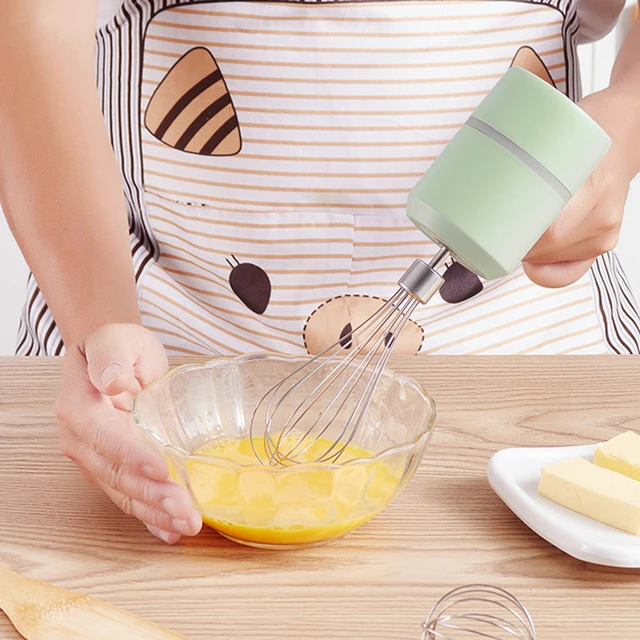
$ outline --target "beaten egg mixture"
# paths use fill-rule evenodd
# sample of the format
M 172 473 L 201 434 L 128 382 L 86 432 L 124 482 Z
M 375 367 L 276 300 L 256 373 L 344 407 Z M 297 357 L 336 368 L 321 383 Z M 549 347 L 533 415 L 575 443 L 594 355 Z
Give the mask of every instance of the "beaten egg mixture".
M 338 465 L 319 465 L 307 468 L 294 465 L 284 468 L 262 466 L 258 463 L 249 438 L 224 437 L 210 440 L 193 451 L 193 455 L 211 458 L 207 461 L 190 459 L 186 460 L 186 469 L 192 490 L 202 510 L 205 523 L 222 534 L 236 541 L 268 546 L 293 546 L 313 544 L 344 535 L 378 514 L 391 500 L 402 478 L 406 460 L 395 458 L 372 460 L 372 454 L 353 445 L 347 447 Z M 301 456 L 301 462 L 311 462 L 332 444 L 328 439 L 322 439 Z M 259 454 L 264 455 L 264 442 L 262 438 L 253 438 Z M 344 464 L 356 458 L 366 460 L 355 463 Z M 241 468 L 224 461 L 240 464 Z

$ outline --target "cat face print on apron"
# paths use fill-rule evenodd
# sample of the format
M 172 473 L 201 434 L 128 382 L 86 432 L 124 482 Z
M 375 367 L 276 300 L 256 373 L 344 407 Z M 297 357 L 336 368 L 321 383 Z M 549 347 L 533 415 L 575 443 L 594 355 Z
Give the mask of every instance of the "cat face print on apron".
M 304 2 L 128 0 L 114 20 L 97 34 L 97 70 L 105 116 L 122 169 L 130 213 L 132 249 L 143 319 L 173 354 L 236 354 L 262 350 L 315 354 L 339 340 L 380 307 L 397 288 L 397 280 L 416 257 L 431 259 L 437 248 L 405 218 L 406 195 L 489 90 L 512 64 L 526 67 L 575 99 L 579 93 L 575 44 L 578 25 L 572 0 L 348 0 Z M 529 281 L 521 269 L 500 281 L 484 282 L 459 264 L 448 264 L 443 290 L 429 305 L 418 308 L 394 347 L 401 353 L 577 353 L 636 352 L 640 347 L 640 333 L 633 299 L 614 256 L 609 255 L 577 283 L 561 290 L 542 289 Z

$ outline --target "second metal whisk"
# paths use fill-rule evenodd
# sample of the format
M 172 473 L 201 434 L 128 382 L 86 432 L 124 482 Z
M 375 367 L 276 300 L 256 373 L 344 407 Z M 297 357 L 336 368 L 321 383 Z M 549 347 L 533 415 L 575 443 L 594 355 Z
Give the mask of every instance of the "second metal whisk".
M 445 281 L 437 271 L 449 257 L 449 251 L 443 247 L 429 263 L 417 259 L 399 280 L 399 289 L 378 311 L 358 326 L 339 338 L 340 340 L 306 362 L 268 391 L 255 410 L 250 428 L 250 436 L 254 451 L 263 464 L 282 465 L 303 461 L 334 462 L 343 454 L 358 432 L 389 357 L 400 334 L 418 304 L 426 304 L 437 292 Z M 255 437 L 264 436 L 264 454 L 255 443 Z M 260 433 L 260 424 L 264 418 L 264 431 Z
M 532 619 L 528 611 L 516 597 L 503 589 L 493 586 L 481 584 L 473 584 L 453 590 L 440 599 L 434 606 L 424 623 L 422 640 L 470 640 L 482 638 L 492 640 L 535 640 L 536 636 Z

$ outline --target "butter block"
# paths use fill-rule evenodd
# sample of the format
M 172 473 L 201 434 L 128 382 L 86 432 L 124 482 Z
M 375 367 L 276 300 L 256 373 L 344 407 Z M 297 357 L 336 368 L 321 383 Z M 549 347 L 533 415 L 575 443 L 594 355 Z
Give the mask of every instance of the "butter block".
M 636 535 L 640 535 L 640 482 L 606 468 L 595 465 L 582 458 L 575 458 L 546 466 L 542 470 L 538 490 L 541 495 L 565 507 L 603 523 Z
M 628 431 L 617 436 L 605 443 L 597 446 L 594 456 L 594 463 L 599 466 L 617 472 L 634 479 L 640 481 L 640 436 L 632 431 Z

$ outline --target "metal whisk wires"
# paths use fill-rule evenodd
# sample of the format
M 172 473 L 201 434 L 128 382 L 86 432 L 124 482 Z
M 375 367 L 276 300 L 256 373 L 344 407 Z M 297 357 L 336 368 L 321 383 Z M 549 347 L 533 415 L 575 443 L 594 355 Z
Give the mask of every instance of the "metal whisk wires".
M 496 640 L 535 640 L 535 630 L 530 614 L 517 598 L 503 589 L 487 585 L 477 584 L 455 589 L 439 600 L 433 608 L 423 626 L 422 640 L 470 640 L 481 638 Z
M 339 434 L 334 436 L 332 444 L 316 458 L 317 462 L 336 461 L 352 441 L 367 408 L 391 351 L 397 334 L 403 327 L 418 302 L 408 294 L 402 295 L 398 292 L 380 311 L 343 337 L 338 351 L 323 361 L 323 356 L 339 345 L 334 345 L 314 359 L 318 368 L 313 368 L 280 397 L 277 392 L 282 387 L 278 386 L 270 398 L 266 413 L 265 447 L 270 463 L 289 463 L 298 461 L 318 439 L 323 437 L 345 407 L 360 381 L 368 375 L 360 395 L 357 399 Z M 320 378 L 319 382 L 287 416 L 281 429 L 274 435 L 274 425 L 279 426 L 278 416 L 289 396 L 296 393 L 296 389 L 314 378 Z M 305 425 L 305 419 L 333 387 L 337 390 L 311 417 L 310 424 Z M 367 332 L 358 346 L 353 345 L 357 332 Z M 293 446 L 285 444 L 290 435 L 296 436 Z M 341 357 L 346 349 L 351 349 L 347 358 Z M 381 354 L 372 365 L 373 359 L 380 350 Z M 330 371 L 328 365 L 334 362 L 336 366 Z
M 417 305 L 426 302 L 437 292 L 444 279 L 434 270 L 444 262 L 449 253 L 443 248 L 429 264 L 417 259 L 399 282 L 400 288 L 379 310 L 355 328 L 341 336 L 340 340 L 306 362 L 268 391 L 255 410 L 250 427 L 250 437 L 255 454 L 263 464 L 282 465 L 297 463 L 303 461 L 336 462 L 352 442 L 361 425 L 395 343 Z M 264 454 L 255 444 L 255 438 L 263 434 Z M 264 433 L 259 434 L 257 429 L 264 410 Z

